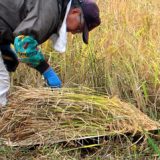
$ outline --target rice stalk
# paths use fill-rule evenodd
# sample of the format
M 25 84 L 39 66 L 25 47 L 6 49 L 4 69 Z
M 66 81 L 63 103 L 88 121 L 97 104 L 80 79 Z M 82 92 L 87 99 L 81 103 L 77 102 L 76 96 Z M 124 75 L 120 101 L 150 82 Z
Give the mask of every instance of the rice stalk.
M 153 130 L 158 128 L 160 125 L 149 118 L 143 113 L 131 104 L 124 103 L 115 97 L 111 98 L 103 95 L 93 95 L 90 89 L 87 93 L 87 89 L 83 94 L 83 89 L 55 89 L 53 90 L 45 88 L 24 88 L 18 87 L 18 89 L 10 95 L 10 102 L 7 109 L 4 113 L 0 120 L 0 133 L 1 137 L 14 144 L 18 144 L 22 145 L 27 144 L 47 143 L 64 141 L 68 141 L 85 137 L 89 137 L 105 135 L 123 134 L 129 132 L 134 134 L 138 132 L 143 132 L 143 130 Z

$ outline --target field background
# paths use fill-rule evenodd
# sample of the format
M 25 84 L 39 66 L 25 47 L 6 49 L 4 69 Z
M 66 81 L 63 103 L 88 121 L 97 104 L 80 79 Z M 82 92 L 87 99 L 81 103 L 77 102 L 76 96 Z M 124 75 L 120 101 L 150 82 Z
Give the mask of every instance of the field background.
M 83 86 L 94 89 L 99 92 L 107 95 L 111 97 L 115 96 L 128 103 L 131 103 L 145 113 L 151 118 L 159 122 L 160 116 L 160 35 L 160 1 L 156 0 L 96 0 L 100 7 L 102 25 L 90 33 L 90 42 L 88 46 L 82 43 L 81 35 L 73 36 L 69 34 L 68 39 L 68 48 L 66 54 L 59 54 L 52 50 L 51 42 L 49 40 L 41 46 L 50 63 L 63 81 L 63 87 L 74 87 Z M 102 159 L 107 159 L 106 156 L 110 159 L 158 159 L 157 155 L 154 151 L 154 147 L 149 145 L 147 141 L 138 145 L 132 144 L 130 140 L 119 140 L 115 142 L 111 141 L 107 146 L 103 146 L 97 149 L 93 147 L 91 152 L 85 154 L 84 159 L 93 159 L 97 160 Z M 60 146 L 47 146 L 36 149 L 36 153 L 18 150 L 17 152 L 21 155 L 25 156 L 24 152 L 27 152 L 28 157 L 43 159 L 82 159 L 85 151 L 84 152 L 79 149 L 70 152 L 71 149 L 65 150 Z M 15 74 L 12 74 L 12 86 L 21 86 L 30 85 L 35 87 L 44 86 L 43 80 L 40 74 L 26 66 L 21 64 Z M 14 160 L 15 151 L 13 155 L 12 149 L 6 147 L 3 151 L 8 153 Z M 160 142 L 156 140 L 157 147 L 160 143 Z

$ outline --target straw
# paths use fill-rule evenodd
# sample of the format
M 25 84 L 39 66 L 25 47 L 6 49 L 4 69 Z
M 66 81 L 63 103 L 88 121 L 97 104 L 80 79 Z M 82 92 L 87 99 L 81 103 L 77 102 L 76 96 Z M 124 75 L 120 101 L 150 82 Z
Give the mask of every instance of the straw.
M 21 146 L 39 144 L 54 143 L 92 137 L 96 137 L 104 135 L 112 135 L 123 134 L 129 132 L 134 133 L 146 131 L 158 129 L 160 125 L 156 122 L 152 120 L 134 106 L 130 104 L 123 102 L 116 97 L 110 98 L 106 96 L 102 95 L 96 95 L 94 91 L 85 89 L 65 89 L 53 90 L 46 88 L 34 88 L 28 87 L 27 89 L 18 87 L 10 96 L 10 101 L 7 109 L 3 114 L 0 120 L 0 133 L 1 137 L 8 145 L 15 146 Z

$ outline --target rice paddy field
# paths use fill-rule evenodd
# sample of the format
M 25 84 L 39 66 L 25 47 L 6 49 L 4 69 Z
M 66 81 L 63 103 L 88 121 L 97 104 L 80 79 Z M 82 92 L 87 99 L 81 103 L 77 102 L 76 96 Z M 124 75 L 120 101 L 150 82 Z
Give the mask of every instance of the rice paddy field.
M 68 41 L 67 52 L 64 54 L 56 53 L 52 48 L 52 43 L 48 41 L 40 46 L 49 62 L 63 81 L 63 89 L 52 89 L 47 88 L 41 75 L 31 68 L 21 63 L 16 72 L 11 75 L 11 87 L 7 109 L 1 110 L 0 125 L 0 160 L 103 160 L 160 160 L 160 58 L 160 1 L 156 0 L 97 0 L 100 10 L 102 22 L 100 27 L 91 32 L 89 45 L 82 44 L 81 35 L 74 35 L 68 34 Z

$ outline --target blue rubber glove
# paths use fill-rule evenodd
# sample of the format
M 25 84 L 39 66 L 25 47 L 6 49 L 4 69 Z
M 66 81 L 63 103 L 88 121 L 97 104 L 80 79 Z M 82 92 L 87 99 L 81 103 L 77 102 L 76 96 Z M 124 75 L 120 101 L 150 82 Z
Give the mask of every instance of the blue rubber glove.
M 51 67 L 49 67 L 43 74 L 44 77 L 47 82 L 48 86 L 50 86 L 52 88 L 61 88 L 61 83 L 62 83 L 58 76 L 57 75 Z

